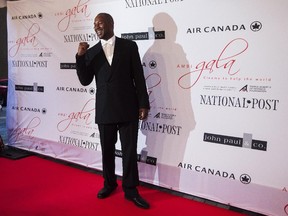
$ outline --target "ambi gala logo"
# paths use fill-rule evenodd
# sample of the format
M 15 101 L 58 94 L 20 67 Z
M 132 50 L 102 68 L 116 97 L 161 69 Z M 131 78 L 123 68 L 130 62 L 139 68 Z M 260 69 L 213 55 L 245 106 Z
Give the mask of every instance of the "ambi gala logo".
M 81 16 L 87 19 L 90 15 L 91 13 L 88 9 L 88 2 L 89 4 L 90 0 L 77 0 L 79 1 L 75 3 L 75 5 L 69 8 L 64 12 L 59 12 L 54 15 L 56 16 L 60 16 L 61 18 L 59 22 L 58 23 L 58 27 L 59 31 L 64 32 L 69 28 L 71 23 L 78 18 L 78 22 L 80 20 L 79 16 Z M 70 1 L 69 2 L 70 4 Z
M 57 115 L 64 119 L 59 121 L 57 125 L 57 129 L 59 132 L 63 132 L 67 130 L 71 125 L 80 126 L 78 125 L 85 127 L 90 125 L 93 124 L 94 121 L 93 114 L 95 111 L 95 98 L 88 100 L 84 105 L 80 111 L 73 111 L 69 113 L 60 113 Z
M 217 144 L 227 145 L 237 147 L 252 149 L 254 150 L 267 151 L 267 141 L 258 140 L 252 139 L 253 134 L 245 133 L 244 132 L 243 137 L 235 137 L 223 135 L 207 133 L 204 133 L 203 140 L 205 142 L 207 142 Z
M 8 51 L 10 57 L 15 57 L 18 53 L 20 49 L 29 48 L 33 48 L 39 45 L 38 44 L 37 36 L 40 31 L 40 27 L 37 23 L 33 23 L 29 29 L 28 30 L 26 35 L 24 36 L 17 39 L 16 38 L 15 44 L 10 47 Z
M 211 75 L 218 72 L 224 73 L 230 76 L 231 78 L 236 75 L 239 74 L 240 70 L 239 66 L 237 66 L 238 60 L 243 53 L 245 53 L 248 48 L 249 44 L 245 39 L 241 38 L 236 38 L 229 42 L 216 57 L 209 60 L 203 60 L 198 63 L 194 64 L 180 64 L 176 65 L 176 69 L 189 69 L 190 71 L 180 76 L 178 80 L 178 84 L 181 88 L 185 89 L 189 89 L 196 85 L 202 76 L 203 77 L 207 73 Z M 189 80 L 189 82 L 186 81 Z
M 34 137 L 33 135 L 34 133 L 40 125 L 41 123 L 41 119 L 38 117 L 33 117 L 30 121 L 28 120 L 26 125 L 20 125 L 13 129 L 13 130 L 11 133 L 11 138 L 15 143 L 19 140 L 26 138 L 29 138 L 31 141 Z

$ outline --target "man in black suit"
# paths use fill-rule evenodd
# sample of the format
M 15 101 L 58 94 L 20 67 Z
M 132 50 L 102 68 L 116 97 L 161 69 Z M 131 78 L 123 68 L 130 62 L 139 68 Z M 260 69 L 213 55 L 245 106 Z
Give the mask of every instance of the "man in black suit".
M 140 196 L 136 187 L 139 185 L 139 179 L 137 163 L 137 150 L 138 122 L 147 118 L 149 109 L 149 100 L 142 66 L 138 50 L 137 44 L 133 41 L 115 37 L 114 32 L 114 22 L 112 16 L 106 13 L 100 13 L 95 17 L 94 24 L 94 29 L 100 40 L 96 45 L 89 49 L 89 45 L 85 42 L 81 42 L 78 48 L 78 52 L 76 56 L 77 74 L 82 85 L 89 85 L 95 77 L 97 90 L 96 95 L 96 122 L 99 128 L 102 153 L 102 162 L 103 168 L 104 186 L 98 193 L 98 198 L 102 199 L 107 197 L 116 189 L 117 185 L 115 170 L 115 145 L 117 141 L 117 133 L 119 132 L 121 142 L 123 171 L 122 186 L 125 194 L 125 198 L 133 202 L 137 206 L 145 209 L 149 209 L 149 204 Z

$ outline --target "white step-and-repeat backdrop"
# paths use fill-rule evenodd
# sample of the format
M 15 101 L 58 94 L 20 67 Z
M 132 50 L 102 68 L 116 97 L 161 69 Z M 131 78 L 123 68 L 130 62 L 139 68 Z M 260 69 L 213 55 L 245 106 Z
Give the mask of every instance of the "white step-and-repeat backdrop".
M 9 62 L 9 96 L 7 110 L 9 145 L 101 170 L 101 151 L 97 126 L 94 121 L 96 83 L 86 87 L 81 86 L 76 76 L 75 63 L 75 56 L 79 42 L 86 41 L 92 46 L 98 42 L 93 27 L 94 17 L 100 12 L 108 12 L 114 17 L 116 36 L 137 41 L 142 60 L 151 104 L 149 118 L 139 124 L 139 173 L 142 181 L 245 209 L 269 215 L 288 215 L 288 126 L 288 83 L 288 0 L 241 0 L 236 1 L 224 0 L 213 1 L 205 0 L 81 0 L 58 1 L 54 0 L 25 0 L 14 2 L 8 2 L 8 40 Z M 118 175 L 122 174 L 120 145 L 117 143 L 116 158 Z

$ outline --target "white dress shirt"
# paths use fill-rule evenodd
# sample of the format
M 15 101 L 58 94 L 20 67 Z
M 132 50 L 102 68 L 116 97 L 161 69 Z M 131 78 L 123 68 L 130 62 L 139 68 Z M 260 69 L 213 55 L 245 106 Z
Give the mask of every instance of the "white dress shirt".
M 110 39 L 106 41 L 106 40 L 101 39 L 101 43 L 105 54 L 108 61 L 111 66 L 112 62 L 113 56 L 115 44 L 115 35 L 113 35 Z

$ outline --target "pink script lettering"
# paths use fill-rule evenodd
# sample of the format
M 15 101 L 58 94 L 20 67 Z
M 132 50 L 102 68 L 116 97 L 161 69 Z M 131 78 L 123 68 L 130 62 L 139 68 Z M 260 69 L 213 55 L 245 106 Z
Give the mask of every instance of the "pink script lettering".
M 62 132 L 68 129 L 70 125 L 74 122 L 80 121 L 80 120 L 84 121 L 84 125 L 88 125 L 92 123 L 91 117 L 92 113 L 95 109 L 95 99 L 91 99 L 87 101 L 84 106 L 80 112 L 71 112 L 68 116 L 68 117 L 60 121 L 57 125 L 57 127 L 58 131 Z M 93 108 L 88 108 L 91 107 Z M 90 107 L 89 105 L 90 103 Z
M 189 72 L 181 76 L 178 80 L 178 84 L 181 88 L 185 89 L 189 89 L 193 87 L 198 82 L 204 71 L 209 71 L 207 72 L 212 73 L 217 69 L 222 68 L 227 70 L 228 75 L 232 76 L 237 74 L 240 70 L 240 69 L 236 70 L 235 71 L 233 67 L 236 62 L 236 58 L 238 57 L 248 49 L 248 43 L 245 39 L 241 38 L 237 38 L 228 43 L 221 52 L 217 59 L 213 59 L 208 62 L 207 61 L 203 61 L 197 64 L 192 71 Z M 192 77 L 192 81 L 191 85 L 188 86 L 184 84 L 186 80 L 186 79 L 190 79 L 190 77 Z M 178 67 L 183 67 L 179 65 L 178 65 Z M 240 50 L 236 50 L 240 48 Z
M 16 127 L 18 128 L 14 129 L 12 133 L 12 137 L 14 137 L 14 141 L 17 142 L 20 138 L 22 136 L 26 136 L 30 138 L 31 139 L 34 137 L 32 136 L 36 128 L 40 125 L 41 121 L 42 120 L 38 117 L 33 117 L 26 127 L 22 128 L 20 127 Z
M 87 18 L 90 14 L 90 13 L 88 14 L 87 10 L 88 6 L 87 3 L 91 0 L 87 0 L 87 1 L 82 3 L 82 0 L 79 0 L 76 6 L 73 7 L 67 10 L 64 17 L 60 20 L 58 24 L 58 28 L 61 32 L 65 32 L 68 28 L 70 25 L 71 19 L 72 17 L 76 18 L 77 16 L 77 14 L 84 14 Z
M 9 50 L 9 56 L 12 57 L 16 56 L 21 46 L 23 47 L 27 45 L 27 44 L 31 44 L 34 48 L 35 47 L 38 45 L 36 38 L 37 33 L 41 32 L 40 31 L 40 27 L 37 23 L 33 23 L 31 27 L 29 28 L 28 33 L 27 35 L 22 38 L 17 39 L 15 45 L 12 46 Z

